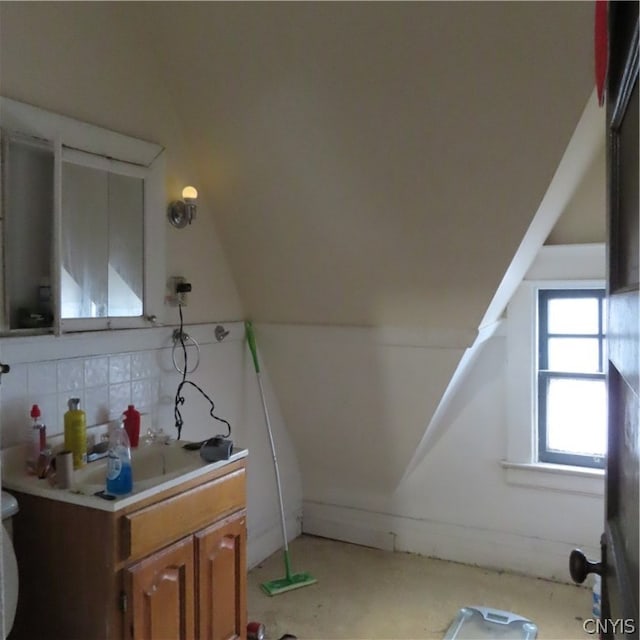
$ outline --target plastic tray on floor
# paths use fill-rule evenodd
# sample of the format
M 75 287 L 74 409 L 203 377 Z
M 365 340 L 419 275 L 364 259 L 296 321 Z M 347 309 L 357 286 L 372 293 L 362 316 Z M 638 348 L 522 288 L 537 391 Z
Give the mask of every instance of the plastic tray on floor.
M 485 607 L 468 606 L 460 609 L 445 636 L 443 640 L 536 640 L 538 629 L 533 622 L 514 613 Z

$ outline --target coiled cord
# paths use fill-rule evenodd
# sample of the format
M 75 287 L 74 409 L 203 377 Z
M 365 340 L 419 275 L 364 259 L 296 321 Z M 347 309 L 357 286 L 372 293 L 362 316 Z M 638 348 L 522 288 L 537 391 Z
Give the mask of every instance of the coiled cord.
M 211 398 L 195 383 L 187 379 L 188 365 L 188 358 L 183 329 L 183 318 L 182 305 L 178 304 L 180 322 L 179 337 L 184 359 L 184 367 L 182 370 L 182 378 L 177 388 L 174 403 L 174 414 L 175 424 L 178 434 L 178 440 L 180 440 L 183 423 L 180 407 L 185 404 L 185 399 L 182 392 L 185 385 L 189 385 L 197 389 L 210 405 L 209 415 L 214 419 L 226 425 L 227 429 L 226 438 L 229 438 L 231 434 L 231 424 L 225 419 L 220 417 L 215 414 L 215 405 Z

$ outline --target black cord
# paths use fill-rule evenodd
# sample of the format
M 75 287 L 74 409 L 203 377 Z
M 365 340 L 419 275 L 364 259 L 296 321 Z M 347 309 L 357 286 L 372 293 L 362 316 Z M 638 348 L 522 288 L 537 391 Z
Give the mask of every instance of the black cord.
M 179 338 L 182 349 L 184 361 L 184 367 L 182 373 L 182 379 L 177 388 L 174 404 L 174 408 L 175 426 L 178 432 L 178 440 L 180 440 L 183 422 L 179 407 L 185 403 L 185 399 L 182 393 L 184 385 L 190 385 L 198 390 L 205 399 L 209 402 L 210 406 L 209 415 L 214 419 L 225 424 L 227 428 L 227 435 L 222 437 L 230 438 L 231 434 L 231 425 L 226 419 L 218 417 L 215 413 L 215 405 L 211 398 L 195 383 L 187 379 L 188 361 L 187 351 L 184 339 L 182 305 L 178 304 L 180 321 Z

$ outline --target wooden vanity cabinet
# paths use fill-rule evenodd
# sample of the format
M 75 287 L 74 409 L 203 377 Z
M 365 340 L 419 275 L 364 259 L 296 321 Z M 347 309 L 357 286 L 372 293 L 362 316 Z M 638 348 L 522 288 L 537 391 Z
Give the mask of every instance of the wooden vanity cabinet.
M 125 591 L 127 604 L 129 637 L 137 639 L 152 639 L 157 638 L 186 639 L 195 637 L 194 557 L 192 538 L 186 538 L 157 552 L 124 570 L 126 586 Z
M 196 637 L 202 640 L 230 640 L 244 637 L 246 633 L 246 524 L 244 515 L 234 515 L 207 528 L 195 535 L 196 544 L 195 555 L 197 562 L 196 568 L 197 592 L 199 599 L 198 612 L 196 616 Z
M 15 540 L 20 569 L 20 599 L 16 621 L 10 640 L 31 640 L 37 637 L 92 640 L 230 640 L 246 638 L 246 491 L 245 462 L 241 459 L 116 512 L 104 511 L 18 493 L 20 511 L 15 523 Z M 38 532 L 51 531 L 51 535 L 34 535 Z
M 125 569 L 125 593 L 127 605 L 127 619 L 125 623 L 131 640 L 182 639 L 197 638 L 201 640 L 232 640 L 244 637 L 246 630 L 246 519 L 242 511 L 153 554 Z

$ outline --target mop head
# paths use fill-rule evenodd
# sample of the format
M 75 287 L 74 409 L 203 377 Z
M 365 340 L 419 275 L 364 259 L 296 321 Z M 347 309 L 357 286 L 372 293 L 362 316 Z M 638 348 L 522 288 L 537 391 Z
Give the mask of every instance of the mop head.
M 266 594 L 270 596 L 274 596 L 295 589 L 314 584 L 318 581 L 307 572 L 303 572 L 290 575 L 281 579 L 277 579 L 263 583 L 261 587 Z

